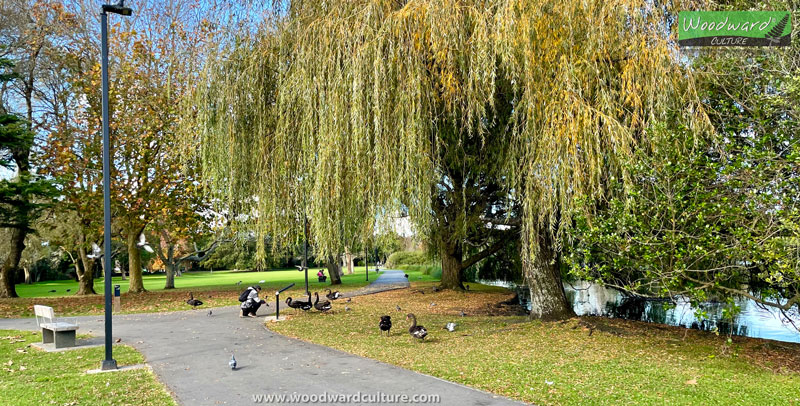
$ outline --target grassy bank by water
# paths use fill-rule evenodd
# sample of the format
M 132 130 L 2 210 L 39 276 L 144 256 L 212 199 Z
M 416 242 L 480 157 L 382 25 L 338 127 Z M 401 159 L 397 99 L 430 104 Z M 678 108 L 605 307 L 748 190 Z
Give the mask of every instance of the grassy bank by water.
M 506 290 L 472 284 L 470 292 L 434 292 L 432 282 L 415 282 L 411 289 L 355 298 L 347 305 L 352 311 L 343 311 L 344 303 L 334 303 L 335 314 L 293 314 L 289 322 L 271 323 L 267 327 L 280 333 L 382 361 L 520 400 L 544 405 L 623 404 L 749 404 L 800 405 L 800 345 L 737 337 L 729 344 L 726 338 L 703 332 L 646 323 L 600 318 L 576 318 L 563 322 L 529 322 L 516 308 L 498 304 L 514 296 Z M 423 343 L 409 337 L 404 315 L 412 311 L 431 334 Z M 379 317 L 385 314 L 392 316 L 394 327 L 391 337 L 380 337 L 378 327 Z M 447 322 L 458 322 L 457 330 L 451 333 L 443 328 Z
M 175 405 L 174 401 L 149 369 L 142 369 L 102 374 L 85 374 L 88 370 L 98 368 L 103 357 L 104 348 L 100 347 L 50 353 L 34 349 L 30 344 L 41 340 L 41 334 L 36 332 L 9 330 L 0 330 L 0 405 L 16 406 L 63 405 L 147 405 L 158 406 Z M 114 356 L 120 366 L 139 364 L 144 362 L 142 355 L 129 346 L 119 345 L 115 347 Z

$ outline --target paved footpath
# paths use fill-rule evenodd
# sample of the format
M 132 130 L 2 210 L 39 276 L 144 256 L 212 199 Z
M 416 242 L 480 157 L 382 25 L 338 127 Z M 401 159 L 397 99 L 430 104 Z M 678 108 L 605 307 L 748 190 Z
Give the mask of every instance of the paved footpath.
M 457 384 L 337 350 L 285 337 L 265 328 L 263 316 L 274 312 L 274 296 L 269 308 L 259 310 L 259 318 L 238 318 L 238 307 L 214 308 L 212 317 L 207 316 L 208 309 L 203 309 L 166 313 L 137 314 L 113 316 L 114 337 L 144 353 L 147 362 L 181 405 L 257 405 L 254 395 L 317 395 L 325 393 L 329 395 L 374 395 L 380 392 L 387 395 L 439 395 L 440 405 L 511 405 L 517 402 Z M 367 294 L 408 285 L 401 271 L 384 271 L 378 280 L 368 287 L 352 294 Z M 78 317 L 79 333 L 103 334 L 103 316 Z M 0 319 L 0 329 L 36 330 L 35 319 Z M 236 355 L 240 367 L 233 371 L 227 366 L 232 352 Z M 286 400 L 277 404 L 300 404 Z M 382 402 L 363 402 L 357 404 L 377 404 Z M 317 404 L 342 404 L 333 402 L 321 402 Z

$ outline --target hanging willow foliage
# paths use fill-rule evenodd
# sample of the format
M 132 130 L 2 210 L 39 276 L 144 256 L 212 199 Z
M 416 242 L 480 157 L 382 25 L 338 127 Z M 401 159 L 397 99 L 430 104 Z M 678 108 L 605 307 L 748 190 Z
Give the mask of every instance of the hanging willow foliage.
M 212 55 L 200 79 L 190 111 L 193 131 L 189 139 L 203 157 L 205 176 L 220 199 L 276 244 L 303 235 L 302 219 L 306 213 L 319 254 L 336 253 L 353 238 L 372 235 L 377 222 L 404 208 L 421 229 L 431 226 L 431 190 L 442 175 L 437 150 L 445 147 L 438 134 L 439 127 L 459 123 L 459 137 L 485 137 L 487 124 L 495 121 L 498 79 L 511 84 L 513 108 L 505 136 L 511 138 L 511 150 L 496 160 L 504 162 L 509 196 L 523 205 L 524 258 L 538 250 L 539 238 L 531 238 L 544 230 L 557 231 L 566 225 L 557 218 L 572 211 L 577 197 L 601 198 L 606 177 L 622 175 L 619 163 L 635 146 L 647 147 L 647 124 L 677 115 L 698 130 L 705 122 L 689 77 L 683 69 L 664 12 L 672 6 L 646 0 L 568 0 L 533 2 L 526 0 L 365 0 L 341 1 L 311 0 L 292 2 L 278 24 L 262 29 L 259 36 L 233 44 Z

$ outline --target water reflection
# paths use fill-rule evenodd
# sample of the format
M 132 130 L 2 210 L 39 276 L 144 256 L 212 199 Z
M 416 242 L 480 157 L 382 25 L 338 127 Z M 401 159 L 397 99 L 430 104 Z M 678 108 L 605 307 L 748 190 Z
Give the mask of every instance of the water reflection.
M 777 310 L 761 308 L 754 301 L 744 298 L 737 300 L 736 304 L 741 308 L 741 312 L 731 321 L 722 320 L 723 303 L 710 302 L 702 304 L 700 309 L 705 311 L 708 317 L 701 319 L 695 318 L 695 308 L 686 300 L 678 299 L 674 304 L 660 300 L 648 300 L 626 296 L 619 291 L 586 281 L 579 281 L 565 285 L 565 293 L 577 315 L 602 316 L 646 321 L 709 331 L 716 327 L 721 334 L 730 334 L 789 342 L 800 343 L 800 334 Z M 530 309 L 528 290 L 511 282 L 499 280 L 481 280 L 480 283 L 510 288 L 518 292 L 523 305 Z

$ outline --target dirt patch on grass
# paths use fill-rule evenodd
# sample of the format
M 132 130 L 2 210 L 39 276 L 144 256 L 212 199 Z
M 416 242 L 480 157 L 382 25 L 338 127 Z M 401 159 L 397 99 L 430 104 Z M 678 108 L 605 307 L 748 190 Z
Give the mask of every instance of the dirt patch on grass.
M 203 308 L 235 305 L 239 304 L 238 297 L 244 286 L 223 287 L 182 288 L 178 289 L 149 291 L 141 293 L 125 293 L 121 294 L 122 313 L 141 313 L 174 311 L 191 309 L 191 305 L 185 304 L 190 292 L 194 293 L 194 298 L 203 302 Z M 66 316 L 104 314 L 104 295 L 91 295 L 89 296 L 73 296 L 38 298 L 26 298 L 0 299 L 0 317 L 7 318 L 14 318 L 33 317 L 33 308 L 35 304 L 53 307 L 57 316 Z M 263 289 L 261 297 L 267 300 L 275 301 L 272 292 L 283 286 L 262 284 Z M 294 288 L 282 294 L 282 297 L 299 295 L 302 289 Z M 356 289 L 356 287 L 342 286 L 338 290 L 345 291 Z
M 377 305 L 392 308 L 402 303 L 412 311 L 422 311 L 426 314 L 461 316 L 462 311 L 467 316 L 510 316 L 524 314 L 524 310 L 521 306 L 506 303 L 516 295 L 506 289 L 483 286 L 475 286 L 469 291 L 437 290 L 438 282 L 417 282 L 412 284 L 411 288 L 392 291 L 370 296 L 369 301 L 375 301 Z M 391 306 L 393 302 L 395 306 Z

